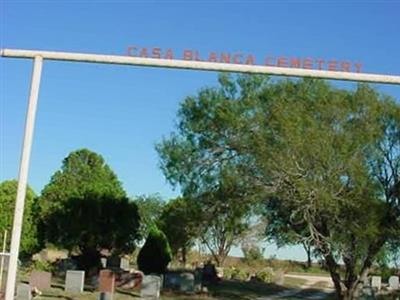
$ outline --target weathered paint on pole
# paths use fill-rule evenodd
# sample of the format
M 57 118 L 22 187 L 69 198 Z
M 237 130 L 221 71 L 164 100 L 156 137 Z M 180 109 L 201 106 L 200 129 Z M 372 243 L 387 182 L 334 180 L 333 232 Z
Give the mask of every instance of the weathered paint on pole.
M 391 84 L 396 84 L 400 85 L 400 75 L 390 75 L 344 72 L 321 70 L 315 70 L 296 68 L 273 67 L 269 66 L 235 64 L 219 63 L 199 61 L 192 61 L 168 59 L 148 58 L 112 55 L 90 54 L 61 52 L 29 50 L 9 49 L 3 49 L 0 56 L 19 58 L 32 58 L 39 56 L 49 60 L 69 61 L 110 64 L 131 65 L 152 67 L 169 68 L 185 69 L 209 71 L 230 72 L 274 75 L 279 76 L 308 77 L 315 78 L 353 81 Z
M 24 138 L 23 142 L 19 173 L 17 195 L 16 199 L 12 233 L 11 240 L 10 254 L 6 288 L 6 300 L 13 300 L 15 288 L 20 244 L 20 240 L 23 221 L 24 205 L 25 200 L 28 174 L 35 120 L 40 83 L 43 60 L 42 56 L 34 56 L 33 68 L 30 91 L 26 120 Z

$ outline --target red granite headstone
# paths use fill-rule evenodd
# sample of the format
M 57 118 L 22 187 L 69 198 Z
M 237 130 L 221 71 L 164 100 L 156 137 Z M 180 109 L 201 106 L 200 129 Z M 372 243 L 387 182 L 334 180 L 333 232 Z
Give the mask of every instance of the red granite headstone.
M 114 273 L 110 270 L 102 270 L 100 271 L 99 280 L 99 290 L 100 292 L 109 293 L 114 293 L 115 287 L 115 273 Z
M 31 288 L 36 288 L 41 291 L 44 290 L 50 289 L 51 287 L 51 273 L 47 272 L 39 271 L 33 271 L 30 276 L 29 284 Z

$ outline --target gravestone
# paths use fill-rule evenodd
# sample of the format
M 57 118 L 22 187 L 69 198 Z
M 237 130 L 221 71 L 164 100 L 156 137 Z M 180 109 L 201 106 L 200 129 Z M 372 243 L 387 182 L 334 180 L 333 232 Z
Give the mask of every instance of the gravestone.
M 106 268 L 107 266 L 107 258 L 102 257 L 101 260 L 101 264 L 102 268 Z
M 125 258 L 121 258 L 120 261 L 120 268 L 125 271 L 129 271 L 130 269 L 130 265 L 129 260 Z
M 30 283 L 31 288 L 36 288 L 41 291 L 50 289 L 51 287 L 51 273 L 49 272 L 37 271 L 33 271 L 30 276 L 29 285 Z
M 381 277 L 379 276 L 372 276 L 371 281 L 371 287 L 375 289 L 380 290 L 381 288 Z
M 66 274 L 65 287 L 65 291 L 75 293 L 81 293 L 83 292 L 84 284 L 85 271 L 76 271 L 68 270 Z
M 179 290 L 181 283 L 181 278 L 179 273 L 175 272 L 169 272 L 165 274 L 164 278 L 163 287 L 166 289 Z
M 99 291 L 105 293 L 109 293 L 113 294 L 115 290 L 115 273 L 110 270 L 102 270 L 100 271 L 99 282 Z
M 194 291 L 194 286 L 195 276 L 191 273 L 183 273 L 179 276 L 181 277 L 180 291 L 182 292 L 193 293 Z
M 197 268 L 196 269 L 194 273 L 194 289 L 196 293 L 201 292 L 202 284 L 202 273 L 201 269 Z
M 149 276 L 144 276 L 141 286 L 141 292 L 140 294 L 141 298 L 148 299 L 159 299 L 160 295 L 161 283 L 161 279 L 159 276 L 147 275 Z
M 31 300 L 32 298 L 31 288 L 29 284 L 27 284 L 19 283 L 17 287 L 17 293 L 16 300 Z
M 396 290 L 400 289 L 399 277 L 397 276 L 391 276 L 389 279 L 388 284 L 389 282 L 389 287 L 394 290 Z

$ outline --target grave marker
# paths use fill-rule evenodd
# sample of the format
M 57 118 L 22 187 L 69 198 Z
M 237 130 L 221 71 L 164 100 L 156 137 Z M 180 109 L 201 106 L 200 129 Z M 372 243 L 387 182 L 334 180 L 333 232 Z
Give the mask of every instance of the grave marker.
M 30 300 L 32 299 L 31 288 L 29 284 L 19 283 L 17 287 L 17 293 L 16 300 Z
M 161 283 L 161 279 L 159 276 L 149 275 L 148 276 L 144 276 L 141 287 L 141 295 L 140 293 L 141 298 L 148 299 L 159 299 L 160 295 Z
M 84 288 L 84 283 L 85 271 L 73 271 L 69 270 L 66 274 L 65 289 L 65 291 L 75 293 L 82 293 Z
M 38 271 L 33 271 L 30 276 L 30 278 L 29 283 L 32 289 L 35 288 L 36 288 L 41 291 L 43 290 L 47 290 L 51 288 L 51 274 L 50 272 Z
M 193 293 L 194 291 L 194 286 L 195 276 L 191 273 L 183 273 L 179 276 L 181 277 L 180 291 L 182 292 Z
M 102 270 L 100 271 L 99 282 L 99 290 L 100 292 L 109 293 L 113 294 L 115 290 L 115 273 L 110 270 Z
M 371 281 L 371 287 L 376 289 L 379 290 L 381 289 L 381 277 L 379 276 L 372 276 Z
M 388 284 L 389 282 L 389 287 L 394 290 L 396 290 L 400 289 L 399 277 L 397 276 L 391 276 L 389 279 Z

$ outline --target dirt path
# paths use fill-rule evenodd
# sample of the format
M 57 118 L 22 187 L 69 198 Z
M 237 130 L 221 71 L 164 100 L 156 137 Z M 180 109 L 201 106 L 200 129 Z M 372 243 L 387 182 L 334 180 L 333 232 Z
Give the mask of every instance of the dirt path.
M 294 278 L 301 279 L 306 281 L 303 285 L 298 288 L 289 289 L 276 294 L 270 296 L 257 298 L 256 300 L 267 300 L 290 299 L 297 299 L 320 300 L 325 299 L 328 295 L 334 292 L 333 287 L 332 281 L 330 277 L 322 276 L 310 275 L 286 274 L 285 277 L 290 278 Z M 315 291 L 310 291 L 310 289 L 315 289 Z

